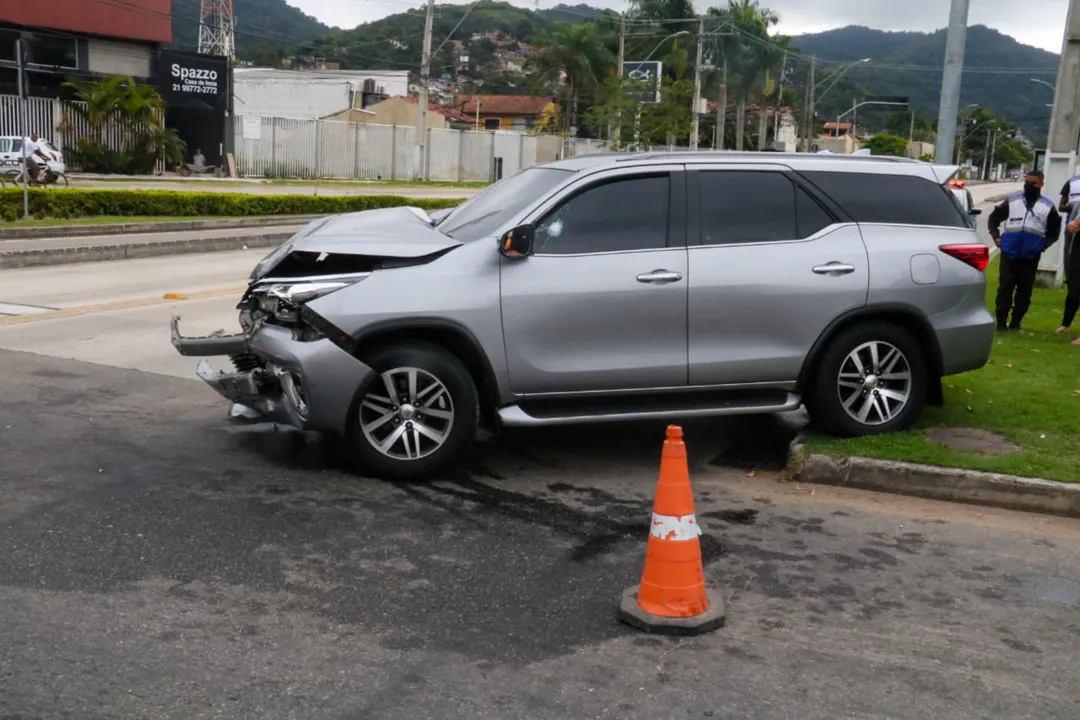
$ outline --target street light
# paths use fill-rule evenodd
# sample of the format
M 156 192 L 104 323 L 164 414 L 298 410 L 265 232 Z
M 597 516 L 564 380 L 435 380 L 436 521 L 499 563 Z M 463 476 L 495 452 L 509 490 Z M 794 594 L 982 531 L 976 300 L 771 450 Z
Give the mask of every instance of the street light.
M 1031 78 L 1030 80 L 1031 82 L 1043 85 L 1049 88 L 1056 93 L 1056 87 L 1048 82 L 1040 79 Z M 1053 103 L 1049 103 L 1045 106 L 1052 109 Z
M 657 45 L 641 62 L 646 62 L 668 41 L 677 37 L 689 35 L 689 31 L 683 30 L 684 31 L 679 31 L 668 36 L 661 40 Z
M 815 105 L 821 101 L 824 97 L 839 81 L 844 74 L 854 66 L 861 64 L 869 63 L 872 58 L 864 58 L 857 61 L 850 63 L 842 68 L 833 76 L 831 84 L 817 96 L 814 101 Z M 830 81 L 826 80 L 818 84 L 818 86 Z

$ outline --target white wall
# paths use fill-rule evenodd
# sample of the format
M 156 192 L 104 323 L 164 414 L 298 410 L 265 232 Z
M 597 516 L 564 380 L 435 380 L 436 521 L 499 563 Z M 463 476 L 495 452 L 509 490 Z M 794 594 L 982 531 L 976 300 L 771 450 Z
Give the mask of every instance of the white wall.
M 151 74 L 151 53 L 149 45 L 89 39 L 88 44 L 88 71 L 104 75 L 123 75 L 138 78 L 148 78 Z
M 305 119 L 316 119 L 350 108 L 351 88 L 347 81 L 303 81 L 274 79 L 247 79 L 239 74 L 234 74 L 234 112 L 239 115 L 253 115 Z
M 406 95 L 408 91 L 407 72 L 383 71 L 318 71 L 314 72 L 286 71 L 253 68 L 234 70 L 234 94 L 235 112 L 240 115 L 253 115 L 303 119 L 319 119 L 350 108 L 353 94 L 362 92 L 365 79 L 373 80 L 376 88 L 384 88 L 387 96 Z

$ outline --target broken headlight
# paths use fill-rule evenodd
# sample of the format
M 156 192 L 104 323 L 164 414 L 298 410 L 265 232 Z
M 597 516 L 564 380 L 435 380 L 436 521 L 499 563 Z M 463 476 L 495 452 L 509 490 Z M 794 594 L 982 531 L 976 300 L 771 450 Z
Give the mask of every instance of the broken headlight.
M 365 275 L 333 280 L 308 280 L 292 282 L 276 282 L 268 285 L 266 292 L 270 296 L 293 306 L 305 303 L 356 283 L 369 275 Z

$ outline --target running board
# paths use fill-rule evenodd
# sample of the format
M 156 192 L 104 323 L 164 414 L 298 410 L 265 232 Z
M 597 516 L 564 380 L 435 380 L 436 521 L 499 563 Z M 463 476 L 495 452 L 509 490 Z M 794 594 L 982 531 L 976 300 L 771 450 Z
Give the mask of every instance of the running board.
M 502 425 L 510 427 L 530 427 L 615 422 L 713 417 L 732 415 L 766 414 L 797 411 L 802 405 L 802 398 L 798 394 L 783 392 L 772 392 L 757 398 L 743 396 L 726 401 L 715 398 L 707 404 L 696 398 L 687 402 L 688 398 L 669 395 L 665 404 L 641 402 L 642 407 L 635 409 L 623 405 L 603 407 L 594 397 L 590 406 L 575 406 L 560 402 L 561 407 L 554 404 L 533 401 L 504 407 L 497 411 Z

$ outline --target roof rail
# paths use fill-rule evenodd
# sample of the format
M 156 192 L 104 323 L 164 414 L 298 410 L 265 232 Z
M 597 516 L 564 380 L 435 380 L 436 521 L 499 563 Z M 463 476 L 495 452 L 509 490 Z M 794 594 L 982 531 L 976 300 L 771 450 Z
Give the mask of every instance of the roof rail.
M 906 163 L 918 163 L 922 161 L 914 159 L 882 155 L 873 156 L 859 155 L 804 153 L 769 153 L 763 156 L 760 152 L 752 151 L 716 151 L 660 151 L 633 153 L 619 153 L 621 157 L 615 162 L 623 162 L 641 160 L 666 159 L 715 159 L 719 158 L 758 159 L 795 158 L 802 160 L 812 159 L 853 161 L 854 162 L 879 161 Z

